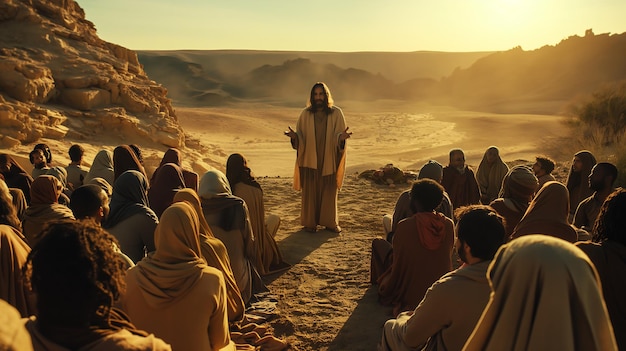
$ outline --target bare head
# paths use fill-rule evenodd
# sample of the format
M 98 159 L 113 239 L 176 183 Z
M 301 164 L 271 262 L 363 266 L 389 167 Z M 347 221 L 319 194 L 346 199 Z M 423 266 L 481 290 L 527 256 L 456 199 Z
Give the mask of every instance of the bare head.
M 465 168 L 465 158 L 464 153 L 462 149 L 452 149 L 449 153 L 449 166 L 461 171 Z
M 332 107 L 334 103 L 331 93 L 328 87 L 324 82 L 318 82 L 314 84 L 311 90 L 309 100 L 307 104 L 308 108 L 313 111 L 320 110 L 324 110 L 329 112 Z

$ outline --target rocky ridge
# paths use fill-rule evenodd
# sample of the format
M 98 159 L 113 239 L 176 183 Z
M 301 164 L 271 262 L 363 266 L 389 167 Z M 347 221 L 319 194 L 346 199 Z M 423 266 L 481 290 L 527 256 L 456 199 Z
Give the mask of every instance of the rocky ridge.
M 0 147 L 11 148 L 35 142 L 43 138 L 57 140 L 67 139 L 92 141 L 102 134 L 113 134 L 171 147 L 185 147 L 185 137 L 165 88 L 147 77 L 134 51 L 99 39 L 94 24 L 86 19 L 83 9 L 73 0 L 3 0 L 0 4 Z

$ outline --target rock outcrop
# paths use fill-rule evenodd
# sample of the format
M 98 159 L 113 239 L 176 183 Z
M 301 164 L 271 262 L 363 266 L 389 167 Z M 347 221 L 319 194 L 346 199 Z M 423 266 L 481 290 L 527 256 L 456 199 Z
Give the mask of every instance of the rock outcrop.
M 34 142 L 41 138 L 89 140 L 102 133 L 113 133 L 124 136 L 141 137 L 153 142 L 171 147 L 185 147 L 184 133 L 178 123 L 166 89 L 148 78 L 134 51 L 102 40 L 97 35 L 94 24 L 86 19 L 83 9 L 73 0 L 1 0 L 0 5 L 0 146 L 6 148 Z

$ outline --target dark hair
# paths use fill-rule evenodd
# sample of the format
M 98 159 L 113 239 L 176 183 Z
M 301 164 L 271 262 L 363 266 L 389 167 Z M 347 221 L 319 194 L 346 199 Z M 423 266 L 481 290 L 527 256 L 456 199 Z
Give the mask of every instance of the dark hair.
M 617 178 L 618 174 L 618 170 L 616 166 L 610 163 L 606 162 L 600 162 L 595 165 L 596 168 L 600 168 L 605 172 L 605 176 L 610 176 L 614 183 Z
M 417 204 L 421 205 L 423 212 L 430 212 L 437 208 L 443 199 L 444 189 L 440 184 L 430 179 L 424 178 L 426 179 L 421 179 L 415 182 L 412 187 L 410 192 L 411 206 L 414 212 L 417 212 Z
M 115 239 L 94 222 L 89 220 L 84 221 L 64 220 L 52 223 L 43 230 L 40 241 L 34 246 L 28 256 L 24 269 L 27 284 L 37 293 L 38 320 L 45 325 L 82 326 L 87 322 L 91 325 L 100 325 L 108 323 L 108 318 L 113 305 L 125 288 L 124 272 L 124 263 L 114 250 L 113 243 L 118 243 Z
M 81 160 L 84 154 L 84 149 L 81 145 L 75 144 L 69 148 L 68 154 L 72 162 L 77 162 Z
M 491 207 L 483 205 L 471 205 L 458 208 L 455 210 L 457 236 L 461 243 L 465 243 L 469 246 L 472 256 L 485 260 L 491 260 L 494 256 L 501 245 L 505 243 L 506 239 L 506 232 L 504 224 L 504 218 L 498 214 Z
M 618 242 L 626 246 L 626 190 L 622 188 L 618 188 L 607 197 L 602 206 L 593 228 L 593 242 L 602 242 L 606 240 L 610 240 Z
M 34 164 L 34 156 L 37 154 L 41 154 L 45 157 L 44 158 L 46 157 L 45 152 L 41 149 L 33 149 L 29 154 L 29 160 L 31 164 Z
M 549 174 L 554 170 L 555 166 L 555 162 L 551 159 L 545 156 L 536 156 L 536 162 L 538 162 L 541 168 L 542 169 L 548 174 Z
M 8 192 L 8 188 L 4 180 L 0 180 L 1 183 L 4 183 L 0 187 L 0 224 L 8 225 L 16 229 L 21 232 L 22 230 L 22 226 L 17 214 L 17 211 L 10 197 L 10 193 Z
M 247 162 L 243 155 L 236 153 L 230 155 L 227 160 L 226 167 L 226 176 L 229 182 L 230 187 L 234 192 L 234 185 L 240 182 L 262 189 L 260 185 L 251 174 L 251 169 L 247 166 Z
M 70 199 L 70 207 L 76 219 L 82 219 L 94 216 L 103 205 L 103 201 L 108 201 L 107 195 L 100 186 L 93 184 L 86 184 L 75 189 L 72 193 Z M 104 193 L 105 199 L 101 198 Z
M 307 102 L 307 108 L 311 111 L 315 111 L 314 93 L 317 87 L 321 87 L 325 93 L 326 99 L 325 98 L 326 105 L 324 109 L 327 114 L 330 114 L 332 111 L 332 106 L 334 105 L 334 101 L 331 93 L 327 85 L 323 82 L 316 82 L 311 89 L 309 98 Z
M 34 150 L 37 149 L 43 150 L 46 161 L 49 165 L 52 161 L 52 154 L 50 148 L 45 144 L 40 143 L 40 144 L 35 145 Z
M 451 149 L 449 152 L 449 159 L 451 160 L 454 154 L 459 153 L 463 155 L 464 157 L 464 152 L 463 150 L 459 148 L 454 148 L 456 149 Z

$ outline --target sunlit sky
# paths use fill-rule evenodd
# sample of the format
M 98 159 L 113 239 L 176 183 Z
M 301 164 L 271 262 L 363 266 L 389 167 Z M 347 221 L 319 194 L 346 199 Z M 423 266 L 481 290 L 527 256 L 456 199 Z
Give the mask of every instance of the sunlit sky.
M 86 18 L 95 24 L 100 38 L 134 50 L 233 49 L 301 51 L 397 51 L 402 52 L 426 50 L 455 52 L 507 50 L 516 46 L 531 50 L 547 45 L 553 45 L 572 35 L 584 35 L 586 29 L 593 29 L 595 34 L 626 32 L 626 0 L 349 0 L 76 0 L 86 13 Z

